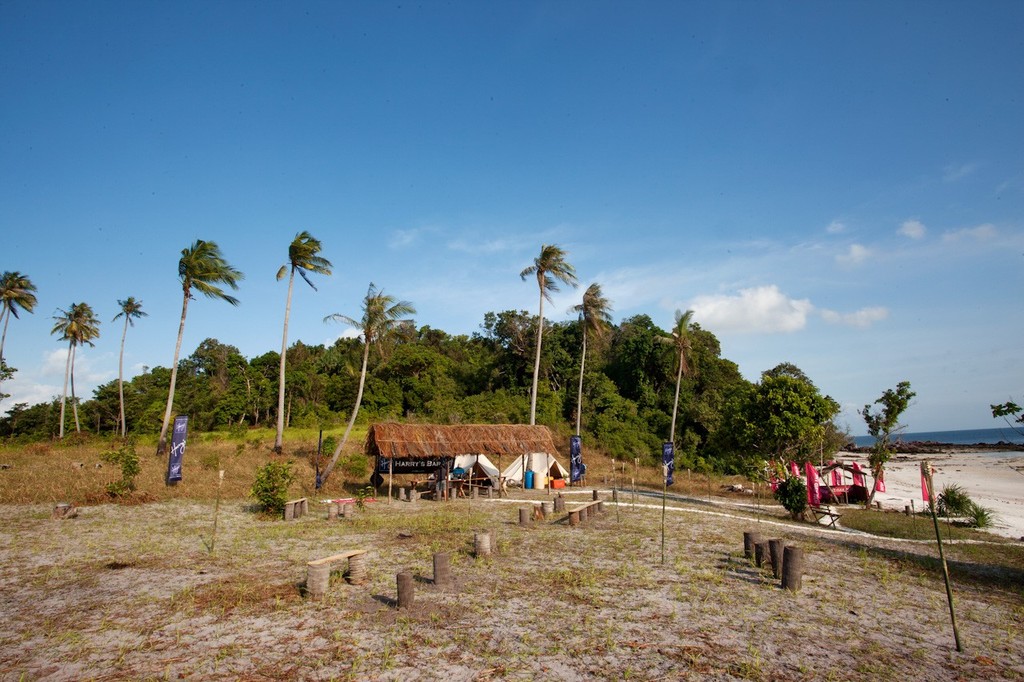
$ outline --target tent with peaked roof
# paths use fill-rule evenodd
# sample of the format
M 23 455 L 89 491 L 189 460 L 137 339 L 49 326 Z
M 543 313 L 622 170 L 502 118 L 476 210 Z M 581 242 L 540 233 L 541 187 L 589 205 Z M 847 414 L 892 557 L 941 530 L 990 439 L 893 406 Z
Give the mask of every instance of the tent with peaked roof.
M 501 474 L 508 484 L 523 484 L 524 472 L 529 471 L 535 474 L 544 476 L 545 480 L 558 479 L 569 479 L 569 472 L 557 460 L 552 454 L 543 452 L 527 453 L 515 459 Z
M 473 481 L 475 485 L 484 484 L 495 488 L 499 487 L 499 470 L 486 455 L 480 454 L 472 455 L 459 455 L 454 458 L 453 465 L 453 472 L 462 469 L 466 472 L 467 477 Z

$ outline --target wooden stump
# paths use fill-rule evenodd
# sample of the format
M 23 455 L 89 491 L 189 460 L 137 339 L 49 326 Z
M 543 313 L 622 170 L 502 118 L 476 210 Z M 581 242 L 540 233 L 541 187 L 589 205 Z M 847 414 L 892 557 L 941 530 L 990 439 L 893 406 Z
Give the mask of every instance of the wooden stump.
M 347 503 L 342 505 L 342 514 L 343 518 L 352 518 L 355 513 L 355 503 Z
M 782 578 L 782 587 L 794 592 L 798 592 L 802 586 L 802 579 L 804 559 L 804 554 L 801 548 L 794 546 L 785 546 L 783 555 Z
M 491 534 L 488 532 L 474 533 L 474 546 L 475 556 L 478 558 L 491 555 Z
M 580 523 L 585 523 L 589 517 L 589 510 L 587 506 L 583 506 L 578 510 Z
M 349 583 L 353 585 L 360 585 L 365 583 L 367 579 L 367 572 L 365 560 L 365 554 L 360 554 L 349 558 L 348 577 Z
M 448 553 L 433 553 L 433 583 L 437 586 L 448 586 L 451 582 L 450 561 L 450 557 Z
M 553 502 L 541 502 L 541 510 L 543 518 L 547 519 L 553 515 Z
M 596 489 L 592 491 L 592 497 L 593 501 L 597 501 L 600 499 L 599 496 L 598 489 L 597 491 Z
M 596 512 L 599 514 L 603 514 L 605 510 L 604 509 L 604 502 L 600 500 L 592 508 L 596 507 Z
M 617 503 L 618 501 L 618 489 L 616 488 L 612 490 L 612 501 Z
M 532 514 L 532 510 L 528 508 L 519 508 L 519 525 L 522 527 L 526 527 L 530 525 L 530 518 Z
M 580 522 L 579 510 L 569 511 L 568 515 L 569 525 L 572 526 L 578 526 Z
M 474 485 L 471 485 L 471 499 L 477 499 L 478 497 L 478 487 Z
M 332 502 L 328 504 L 328 520 L 337 520 L 339 513 L 339 504 Z
M 770 555 L 769 542 L 763 540 L 755 543 L 755 553 L 754 562 L 756 567 L 763 567 L 767 561 L 770 561 Z
M 769 539 L 769 548 L 770 560 L 774 579 L 781 579 L 783 567 L 783 559 L 784 541 L 781 539 Z
M 565 498 L 560 494 L 554 498 L 554 511 L 557 513 L 566 512 L 565 502 Z
M 328 588 L 331 569 L 331 564 L 310 562 L 307 566 L 306 591 L 309 596 L 314 597 L 320 597 L 324 595 Z
M 745 531 L 743 535 L 744 549 L 744 557 L 749 560 L 753 560 L 755 550 L 754 548 L 757 542 L 761 540 L 761 535 L 753 531 Z
M 414 604 L 415 599 L 414 588 L 414 582 L 412 574 L 407 572 L 397 574 L 397 608 L 402 609 L 411 608 Z

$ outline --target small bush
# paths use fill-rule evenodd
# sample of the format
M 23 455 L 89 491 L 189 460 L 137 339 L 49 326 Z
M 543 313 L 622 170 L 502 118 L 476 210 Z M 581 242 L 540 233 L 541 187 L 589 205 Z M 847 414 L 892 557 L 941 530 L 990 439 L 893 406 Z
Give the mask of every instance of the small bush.
M 948 517 L 955 517 L 968 516 L 973 502 L 963 488 L 957 484 L 945 484 L 937 499 L 937 514 Z
M 217 471 L 220 467 L 220 458 L 218 452 L 212 452 L 201 455 L 199 458 L 199 465 L 205 470 Z
M 364 479 L 368 474 L 370 464 L 370 460 L 365 454 L 359 453 L 355 453 L 343 459 L 340 463 L 340 468 L 346 477 L 359 480 Z
M 288 489 L 294 478 L 291 462 L 276 462 L 272 461 L 257 470 L 256 479 L 251 490 L 251 494 L 259 503 L 262 510 L 271 514 L 277 514 L 282 513 L 287 499 Z
M 139 458 L 135 450 L 133 442 L 128 442 L 116 450 L 105 451 L 100 454 L 100 458 L 105 462 L 121 466 L 121 479 L 106 485 L 107 492 L 112 496 L 119 497 L 126 495 L 134 491 L 136 487 L 135 478 L 141 471 Z
M 807 508 L 807 489 L 805 484 L 801 478 L 797 477 L 789 477 L 779 483 L 774 496 L 791 515 L 795 519 L 800 519 Z
M 967 512 L 963 516 L 967 517 L 968 524 L 975 528 L 982 529 L 990 527 L 994 522 L 996 516 L 993 511 L 970 500 Z

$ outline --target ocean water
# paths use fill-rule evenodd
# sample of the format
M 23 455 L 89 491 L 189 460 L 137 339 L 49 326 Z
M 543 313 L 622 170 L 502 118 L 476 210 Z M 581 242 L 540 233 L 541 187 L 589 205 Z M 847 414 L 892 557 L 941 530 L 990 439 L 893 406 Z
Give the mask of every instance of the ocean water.
M 1024 435 L 1008 427 L 999 428 L 925 432 L 903 432 L 896 437 L 904 442 L 917 441 L 929 441 L 952 444 L 967 445 L 979 443 L 996 444 L 1002 442 L 1020 444 L 1024 444 Z M 874 439 L 870 436 L 855 436 L 854 443 L 859 447 L 866 447 L 874 444 Z

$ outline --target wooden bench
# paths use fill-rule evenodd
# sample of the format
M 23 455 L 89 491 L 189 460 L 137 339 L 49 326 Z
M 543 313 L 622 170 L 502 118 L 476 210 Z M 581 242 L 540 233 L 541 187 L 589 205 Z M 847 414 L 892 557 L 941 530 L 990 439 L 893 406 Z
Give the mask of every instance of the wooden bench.
M 603 511 L 603 501 L 592 501 L 568 512 L 568 525 L 574 526 Z
M 836 529 L 836 521 L 841 518 L 841 514 L 832 510 L 830 507 L 816 507 L 812 506 L 808 507 L 814 516 L 816 523 L 820 523 L 822 519 L 827 518 L 828 522 L 826 525 Z
M 300 498 L 285 503 L 284 510 L 284 520 L 287 521 L 299 518 L 309 512 L 307 498 Z
M 336 564 L 345 560 L 349 582 L 355 585 L 362 584 L 366 580 L 365 557 L 367 550 L 349 550 L 327 557 L 307 562 L 306 592 L 311 596 L 318 597 L 326 593 L 330 578 L 330 575 Z

